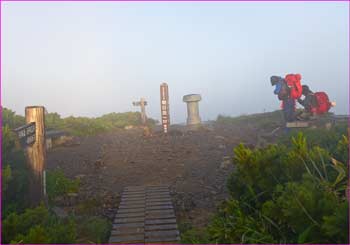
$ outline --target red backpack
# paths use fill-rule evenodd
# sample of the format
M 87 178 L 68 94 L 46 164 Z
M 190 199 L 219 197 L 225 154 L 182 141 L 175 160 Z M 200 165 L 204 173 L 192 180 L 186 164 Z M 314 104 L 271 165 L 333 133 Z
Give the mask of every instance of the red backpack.
M 302 93 L 301 77 L 301 75 L 299 74 L 290 74 L 286 75 L 285 79 L 290 89 L 290 98 L 295 99 L 297 99 L 301 97 Z
M 318 92 L 314 93 L 317 103 L 317 107 L 311 107 L 311 111 L 317 114 L 323 114 L 329 111 L 331 107 L 331 103 L 330 103 L 328 95 L 324 92 Z

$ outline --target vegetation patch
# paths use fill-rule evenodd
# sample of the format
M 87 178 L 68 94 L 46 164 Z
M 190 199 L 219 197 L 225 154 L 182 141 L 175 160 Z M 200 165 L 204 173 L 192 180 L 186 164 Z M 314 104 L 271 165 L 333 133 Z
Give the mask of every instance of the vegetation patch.
M 348 166 L 349 138 L 345 136 L 325 137 L 332 142 L 326 142 L 335 151 L 331 152 L 317 145 L 310 145 L 303 134 L 299 133 L 291 138 L 291 144 L 286 145 L 282 144 L 270 145 L 263 149 L 250 149 L 241 144 L 234 149 L 235 156 L 233 161 L 235 166 L 227 185 L 232 197 L 223 203 L 204 232 L 194 229 L 189 229 L 182 234 L 182 242 L 217 243 L 348 243 L 348 201 L 346 197 Z

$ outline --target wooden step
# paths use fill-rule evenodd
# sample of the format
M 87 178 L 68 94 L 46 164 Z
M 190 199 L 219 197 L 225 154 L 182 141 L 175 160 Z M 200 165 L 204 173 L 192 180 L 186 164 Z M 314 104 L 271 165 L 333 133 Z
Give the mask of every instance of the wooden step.
M 133 186 L 124 188 L 119 206 L 113 224 L 109 243 L 177 243 L 180 239 L 178 228 L 176 222 L 176 218 L 168 186 Z

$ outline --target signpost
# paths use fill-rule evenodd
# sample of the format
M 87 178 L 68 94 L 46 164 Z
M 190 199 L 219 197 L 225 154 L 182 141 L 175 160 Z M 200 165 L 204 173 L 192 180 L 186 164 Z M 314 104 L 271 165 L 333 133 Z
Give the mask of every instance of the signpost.
M 145 126 L 147 119 L 145 108 L 146 104 L 147 106 L 147 101 L 143 98 L 141 98 L 140 101 L 134 102 L 133 103 L 134 106 L 140 106 L 141 108 L 141 116 L 142 124 L 144 124 Z
M 42 106 L 31 106 L 25 108 L 25 116 L 27 124 L 18 128 L 14 130 L 19 140 L 22 147 L 26 149 L 26 153 L 27 163 L 31 172 L 29 183 L 29 195 L 30 201 L 32 206 L 36 206 L 42 201 L 46 201 L 46 193 L 45 168 L 46 156 L 45 133 L 45 121 L 44 117 L 45 113 L 45 108 Z
M 35 122 L 31 122 L 31 123 L 25 125 L 14 129 L 15 133 L 16 133 L 22 147 L 24 148 L 31 145 L 35 142 L 36 126 Z
M 168 132 L 170 123 L 169 104 L 168 86 L 167 83 L 162 83 L 160 86 L 160 91 L 161 113 L 161 117 L 163 129 L 163 132 L 166 133 Z

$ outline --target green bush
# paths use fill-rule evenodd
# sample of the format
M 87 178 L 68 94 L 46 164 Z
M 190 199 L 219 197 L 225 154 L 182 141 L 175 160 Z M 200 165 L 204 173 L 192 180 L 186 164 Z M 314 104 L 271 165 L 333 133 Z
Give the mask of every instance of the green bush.
M 76 180 L 71 180 L 65 176 L 62 170 L 54 170 L 52 171 L 48 171 L 47 174 L 47 187 L 46 185 L 49 200 L 51 201 L 55 199 L 57 197 L 65 195 L 69 193 L 77 193 L 79 188 L 80 182 L 77 178 Z
M 233 117 L 221 115 L 218 116 L 216 122 L 218 123 L 234 125 L 250 125 L 259 128 L 273 129 L 277 127 L 282 125 L 284 123 L 283 116 L 282 112 L 280 110 L 276 111 L 270 112 L 256 114 L 246 115 L 242 115 L 237 117 Z
M 26 209 L 24 213 L 20 214 L 14 213 L 9 214 L 3 221 L 2 231 L 3 237 L 3 243 L 70 243 L 75 243 L 77 235 L 75 223 L 70 219 L 58 219 L 55 215 L 50 213 L 44 206 L 39 206 L 33 209 Z
M 15 112 L 9 109 L 2 107 L 1 106 L 2 112 L 2 126 L 7 126 L 12 129 L 19 127 L 25 124 L 25 119 L 23 116 L 17 115 L 16 116 Z
M 61 118 L 60 114 L 53 112 L 55 113 L 45 113 L 45 126 L 47 130 L 62 130 L 76 136 L 85 136 L 94 135 L 105 132 L 112 131 L 117 129 L 121 129 L 128 125 L 137 126 L 141 126 L 141 116 L 140 112 L 135 112 L 113 113 L 106 114 L 100 117 L 93 118 L 83 117 L 77 117 L 69 116 L 71 117 Z M 25 125 L 25 118 L 6 108 L 2 108 L 3 118 L 3 125 L 5 129 L 4 133 L 7 133 L 13 129 L 20 126 Z M 147 126 L 152 127 L 158 123 L 158 121 L 148 117 Z
M 328 151 L 333 153 L 337 153 L 337 149 L 338 141 L 344 136 L 342 135 L 347 135 L 347 130 L 348 126 L 347 123 L 342 123 L 334 126 L 330 129 L 320 128 L 314 128 L 298 129 L 292 130 L 288 133 L 284 135 L 280 138 L 278 142 L 285 145 L 290 146 L 292 145 L 292 138 L 297 136 L 300 131 L 307 138 L 309 146 L 320 146 Z
M 226 209 L 231 206 L 226 204 L 223 214 L 219 214 L 216 219 L 224 219 L 223 224 L 230 223 L 233 237 L 222 240 L 222 236 L 215 236 L 218 225 L 214 222 L 210 227 L 215 241 L 221 242 L 268 243 L 274 242 L 301 243 L 348 243 L 347 235 L 339 236 L 334 234 L 347 233 L 348 219 L 334 219 L 342 213 L 348 218 L 347 209 L 348 203 L 345 196 L 347 181 L 346 177 L 348 172 L 347 165 L 333 158 L 328 151 L 318 146 L 309 147 L 305 138 L 301 133 L 296 137 L 292 138 L 292 147 L 288 148 L 282 145 L 271 145 L 265 149 L 251 150 L 241 145 L 235 149 L 235 156 L 234 161 L 236 168 L 228 182 L 228 187 L 232 195 L 235 205 L 230 209 Z M 343 154 L 349 146 L 344 144 L 344 137 L 339 144 L 331 143 L 338 146 L 333 155 Z
M 107 243 L 109 238 L 111 227 L 112 226 L 111 222 L 104 218 L 97 217 L 91 216 L 93 217 L 86 217 L 81 219 L 76 222 L 80 225 L 78 225 L 78 232 L 79 240 L 80 242 L 91 243 Z
M 20 149 L 16 149 L 15 136 L 8 124 L 2 128 L 2 162 L 3 166 L 2 171 L 3 175 L 2 182 L 2 214 L 4 218 L 5 216 L 11 212 L 16 211 L 23 211 L 28 204 L 27 192 L 29 176 L 29 172 L 26 164 L 24 152 Z
M 298 136 L 293 137 L 289 146 L 278 144 L 269 146 L 264 149 L 252 150 L 241 144 L 234 150 L 235 154 L 234 161 L 235 169 L 232 173 L 227 183 L 231 198 L 223 203 L 206 229 L 203 236 L 194 230 L 186 231 L 182 237 L 183 241 L 192 242 L 190 241 L 218 243 L 348 243 L 348 227 L 349 223 L 348 202 L 346 197 L 347 179 L 349 171 L 347 164 L 349 157 L 349 140 L 346 136 L 331 137 L 332 142 L 328 142 L 334 150 L 332 153 L 325 149 L 314 145 L 310 145 L 303 134 L 299 132 Z

